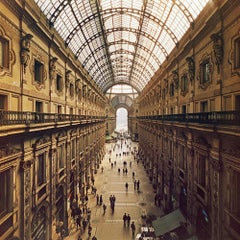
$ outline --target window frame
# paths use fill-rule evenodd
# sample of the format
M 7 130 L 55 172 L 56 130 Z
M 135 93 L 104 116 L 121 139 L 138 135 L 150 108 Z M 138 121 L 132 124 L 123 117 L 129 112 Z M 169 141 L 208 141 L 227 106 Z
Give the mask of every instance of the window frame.
M 37 156 L 37 186 L 39 187 L 45 184 L 46 182 L 46 156 L 45 152 L 41 153 Z M 40 166 L 40 162 L 41 160 L 41 164 Z M 41 169 L 40 167 L 41 165 Z
M 0 208 L 0 218 L 2 218 L 8 214 L 12 212 L 13 204 L 12 194 L 14 194 L 8 189 L 13 189 L 12 185 L 13 183 L 13 178 L 12 180 L 13 174 L 13 170 L 12 168 L 8 168 L 3 171 L 0 172 L 1 186 L 0 192 L 2 192 L 5 197 L 6 195 L 6 199 L 4 196 L 4 199 L 1 200 L 2 212 Z M 3 177 L 5 178 L 5 183 L 3 183 L 4 180 L 2 179 Z M 4 174 L 5 176 L 2 175 Z M 5 199 L 5 203 L 4 201 Z
M 234 70 L 236 71 L 240 70 L 240 37 L 239 37 L 235 39 L 234 42 Z
M 38 84 L 39 85 L 43 85 L 44 81 L 44 64 L 40 61 L 38 59 L 34 59 L 34 82 Z
M 0 36 L 0 67 L 1 69 L 5 69 L 9 70 L 10 64 L 10 47 L 9 40 L 8 40 L 2 36 Z
M 58 74 L 57 73 L 56 80 L 56 84 L 55 85 L 57 94 L 58 93 L 62 93 L 63 89 L 63 79 L 62 75 Z

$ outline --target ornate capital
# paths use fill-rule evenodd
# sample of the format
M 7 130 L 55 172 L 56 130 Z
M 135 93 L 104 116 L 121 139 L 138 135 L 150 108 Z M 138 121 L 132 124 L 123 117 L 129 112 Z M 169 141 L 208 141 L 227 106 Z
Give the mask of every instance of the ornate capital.
M 20 164 L 21 169 L 26 170 L 30 168 L 33 163 L 33 160 L 31 159 L 32 160 L 22 161 Z

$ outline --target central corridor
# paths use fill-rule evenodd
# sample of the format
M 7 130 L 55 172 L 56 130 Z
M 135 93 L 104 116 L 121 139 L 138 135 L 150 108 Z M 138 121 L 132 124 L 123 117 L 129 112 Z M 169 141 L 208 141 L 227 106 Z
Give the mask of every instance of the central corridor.
M 163 214 L 159 207 L 155 207 L 154 198 L 155 194 L 149 179 L 141 162 L 137 163 L 137 159 L 134 160 L 134 154 L 130 153 L 138 149 L 138 144 L 133 142 L 130 140 L 122 140 L 122 145 L 120 140 L 116 143 L 110 143 L 106 144 L 106 154 L 96 174 L 94 175 L 95 181 L 94 185 L 97 190 L 97 194 L 103 196 L 103 202 L 107 207 L 105 215 L 103 213 L 103 207 L 96 204 L 96 197 L 89 190 L 88 197 L 88 202 L 87 206 L 91 209 L 91 218 L 90 222 L 92 227 L 91 237 L 89 238 L 87 229 L 84 231 L 73 228 L 66 239 L 78 239 L 79 234 L 84 239 L 92 239 L 93 236 L 96 236 L 97 240 L 126 240 L 134 239 L 138 232 L 140 232 L 140 227 L 146 222 L 141 217 L 142 212 L 145 211 L 149 214 L 157 217 Z M 129 214 L 131 218 L 131 222 L 134 221 L 136 227 L 135 236 L 132 237 L 131 227 L 124 226 L 123 221 L 123 217 L 124 213 Z M 109 199 L 111 194 L 116 197 L 114 213 L 112 213 Z M 134 188 L 134 179 L 139 180 L 140 184 L 139 191 Z M 124 161 L 129 173 L 123 173 Z M 127 191 L 125 185 L 127 182 L 129 186 Z M 133 171 L 135 174 L 135 178 L 133 178 Z M 122 155 L 124 152 L 129 154 Z

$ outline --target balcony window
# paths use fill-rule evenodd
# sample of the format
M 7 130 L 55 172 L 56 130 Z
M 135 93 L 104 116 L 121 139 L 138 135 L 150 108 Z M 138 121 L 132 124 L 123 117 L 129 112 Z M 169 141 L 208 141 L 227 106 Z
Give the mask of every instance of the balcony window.
M 9 41 L 8 41 L 2 37 L 0 37 L 0 68 L 9 68 Z
M 39 84 L 43 84 L 44 74 L 44 65 L 40 62 L 37 60 L 35 60 L 34 67 L 34 81 Z
M 0 95 L 0 110 L 6 110 L 7 108 L 7 96 L 5 95 Z
M 202 103 L 201 101 L 201 112 L 208 112 L 208 102 L 207 101 L 203 101 Z

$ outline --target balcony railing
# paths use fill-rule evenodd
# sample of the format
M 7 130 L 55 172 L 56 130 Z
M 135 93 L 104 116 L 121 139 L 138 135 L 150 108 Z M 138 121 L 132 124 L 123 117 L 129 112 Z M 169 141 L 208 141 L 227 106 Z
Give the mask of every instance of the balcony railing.
M 164 115 L 144 116 L 140 116 L 136 118 L 146 120 L 164 121 L 168 121 L 187 122 L 192 123 L 213 124 L 219 124 L 236 125 L 240 125 L 240 111 L 224 111 L 222 112 L 208 112 L 194 113 L 178 114 Z
M 46 113 L 28 112 L 8 111 L 0 110 L 0 126 L 7 125 L 21 124 L 25 124 L 30 125 L 28 124 L 47 123 L 51 123 L 64 122 L 71 121 L 69 122 L 77 121 L 81 122 L 92 121 L 103 121 L 105 118 L 105 116 L 98 116 L 82 115 L 64 114 Z

